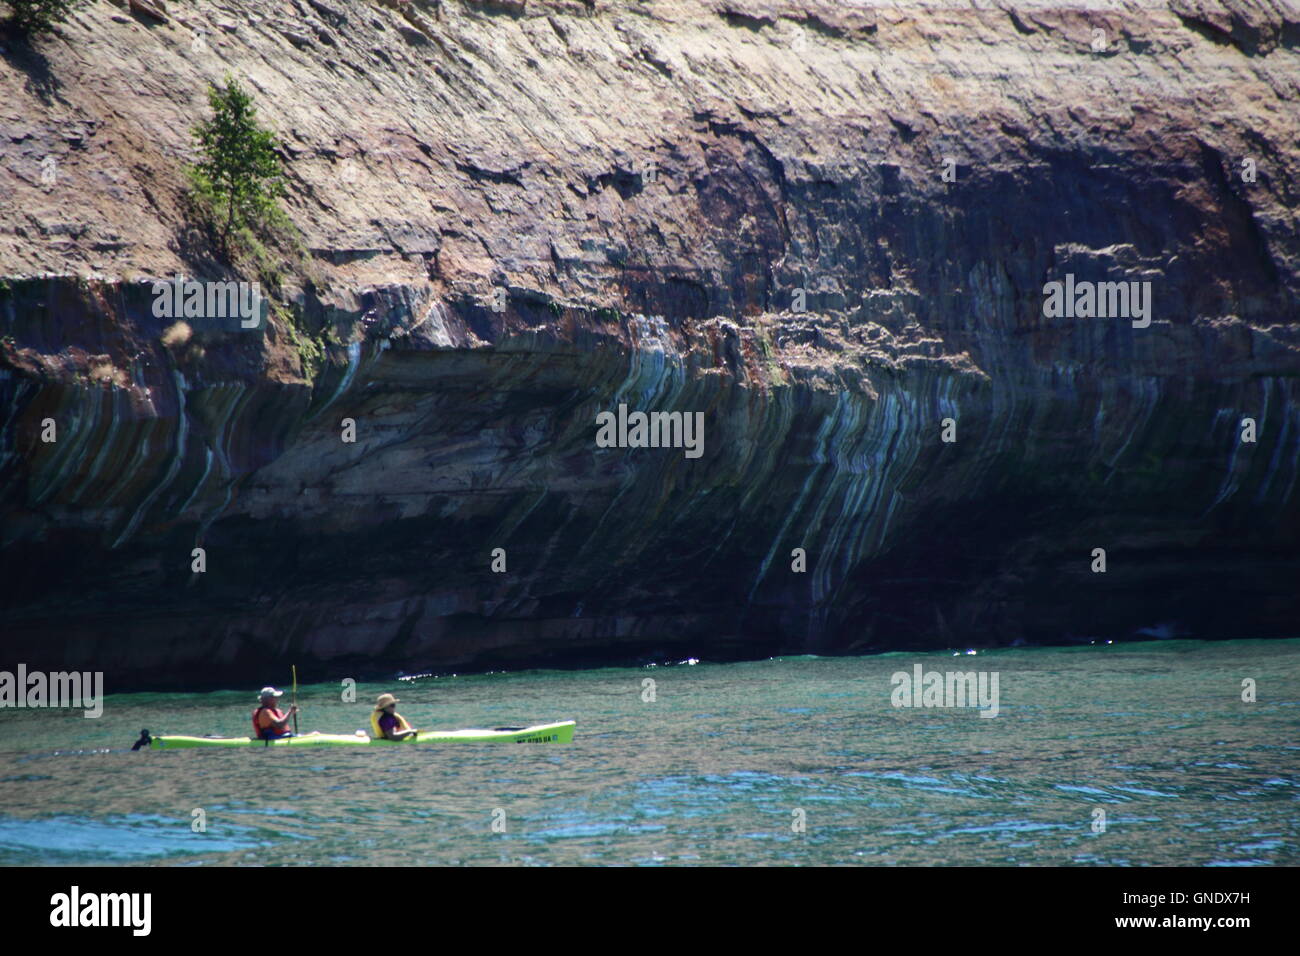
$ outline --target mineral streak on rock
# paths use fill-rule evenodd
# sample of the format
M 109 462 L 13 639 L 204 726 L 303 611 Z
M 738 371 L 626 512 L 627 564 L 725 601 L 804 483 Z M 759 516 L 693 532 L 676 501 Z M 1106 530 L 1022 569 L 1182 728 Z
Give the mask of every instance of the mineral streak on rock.
M 111 687 L 244 681 L 291 661 L 320 676 L 682 656 L 757 656 L 1170 635 L 1294 635 L 1300 615 L 1299 191 L 1300 16 L 1289 2 L 993 3 L 750 2 L 201 0 L 165 6 L 166 22 L 93 3 L 33 47 L 5 44 L 0 91 L 0 564 L 5 661 L 107 670 Z M 283 145 L 291 215 L 310 254 L 310 270 L 286 276 L 268 332 L 194 338 L 152 315 L 151 282 L 176 275 L 234 279 L 198 253 L 182 207 L 183 170 L 208 83 L 229 72 L 246 85 Z M 597 448 L 595 417 L 624 403 L 632 410 L 704 413 L 704 456 L 660 448 Z M 1153 321 L 1141 329 L 1125 318 L 1045 317 L 1043 287 L 1068 275 L 1087 282 L 1150 282 Z M 287 310 L 340 334 L 319 376 L 307 371 L 285 321 Z M 1107 549 L 1107 573 L 1089 571 L 1095 547 Z M 1258 442 L 1239 440 L 1245 417 L 1257 421 Z M 791 571 L 792 549 L 806 549 L 808 572 Z M 505 548 L 508 571 L 491 572 L 492 549 Z M 193 548 L 206 550 L 207 571 L 191 573 Z M 356 443 L 340 440 L 343 418 L 356 421 Z

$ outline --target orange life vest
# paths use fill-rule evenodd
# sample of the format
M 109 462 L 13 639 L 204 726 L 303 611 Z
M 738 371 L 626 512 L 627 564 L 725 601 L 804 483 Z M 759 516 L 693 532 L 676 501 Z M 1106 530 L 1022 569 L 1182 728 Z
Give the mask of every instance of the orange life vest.
M 275 736 L 285 732 L 277 730 L 273 725 L 264 728 L 259 722 L 259 718 L 262 711 L 269 711 L 273 720 L 278 721 L 284 719 L 285 714 L 276 708 L 267 706 L 260 706 L 252 712 L 252 719 L 254 730 L 254 737 L 258 739 L 263 739 L 264 733 L 268 732 Z

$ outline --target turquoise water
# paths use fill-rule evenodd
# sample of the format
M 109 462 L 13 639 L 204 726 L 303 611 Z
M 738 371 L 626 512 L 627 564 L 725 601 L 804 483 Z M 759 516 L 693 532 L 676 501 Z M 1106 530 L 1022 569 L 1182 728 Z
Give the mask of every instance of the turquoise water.
M 351 733 L 368 722 L 368 700 L 387 689 L 404 699 L 399 710 L 418 727 L 447 728 L 578 720 L 574 744 L 296 750 L 251 749 L 131 753 L 128 748 L 143 726 L 154 732 L 245 735 L 256 687 L 281 675 L 258 675 L 246 692 L 111 695 L 99 720 L 66 711 L 0 710 L 0 863 L 11 864 L 976 864 L 1295 865 L 1300 863 L 1300 641 L 1173 642 L 843 658 L 791 658 L 757 662 L 444 677 L 358 686 L 358 703 L 344 703 L 337 683 L 301 687 L 302 728 Z M 973 709 L 892 707 L 890 675 L 919 663 L 927 669 L 998 672 L 999 716 L 988 720 Z M 1257 681 L 1258 703 L 1241 702 L 1242 678 Z M 193 832 L 191 823 L 201 808 L 207 832 Z M 1105 832 L 1094 832 L 1097 809 L 1105 812 Z

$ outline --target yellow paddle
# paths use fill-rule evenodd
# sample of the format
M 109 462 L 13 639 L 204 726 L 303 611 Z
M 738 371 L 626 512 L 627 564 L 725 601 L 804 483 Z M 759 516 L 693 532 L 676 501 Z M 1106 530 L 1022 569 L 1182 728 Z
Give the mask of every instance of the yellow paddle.
M 297 685 L 296 665 L 292 665 L 292 702 L 294 710 L 293 716 L 294 730 L 294 735 L 298 736 L 297 701 L 296 703 Z

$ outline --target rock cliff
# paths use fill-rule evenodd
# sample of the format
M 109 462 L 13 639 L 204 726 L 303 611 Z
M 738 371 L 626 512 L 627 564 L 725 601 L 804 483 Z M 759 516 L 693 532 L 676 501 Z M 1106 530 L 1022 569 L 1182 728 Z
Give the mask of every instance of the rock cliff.
M 0 560 L 4 661 L 107 671 L 113 687 L 263 682 L 290 661 L 316 676 L 683 657 L 746 657 L 1158 636 L 1255 637 L 1296 633 L 1300 616 L 1300 229 L 1300 12 L 1270 1 L 859 3 L 806 0 L 201 0 L 144 4 L 95 0 L 46 39 L 4 38 L 0 94 Z M 186 213 L 184 170 L 209 83 L 228 73 L 245 85 L 280 142 L 302 260 L 276 276 L 267 328 L 172 337 L 153 307 L 158 279 L 246 280 L 205 249 Z M 597 415 L 625 411 L 703 413 L 703 452 L 598 445 Z M 1051 282 L 1070 290 L 1065 312 L 1048 303 Z

